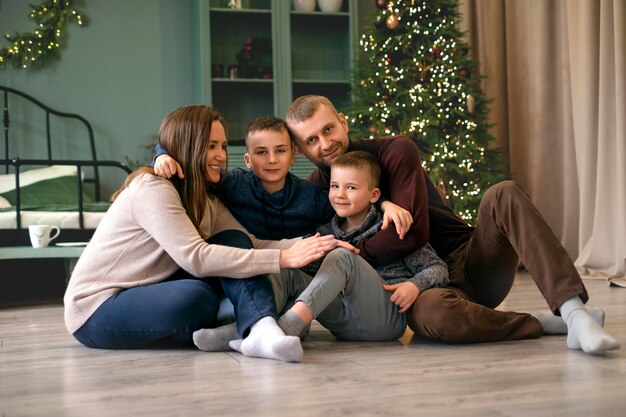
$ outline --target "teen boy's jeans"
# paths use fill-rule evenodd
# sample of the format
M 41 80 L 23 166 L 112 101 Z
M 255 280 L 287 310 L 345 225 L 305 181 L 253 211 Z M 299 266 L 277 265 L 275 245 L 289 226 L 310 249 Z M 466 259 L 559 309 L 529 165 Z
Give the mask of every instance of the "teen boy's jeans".
M 193 332 L 201 328 L 209 328 L 218 326 L 218 310 L 225 293 L 233 303 L 238 320 L 238 328 L 241 334 L 245 335 L 251 325 L 263 317 L 268 316 L 276 317 L 276 309 L 271 284 L 265 274 L 246 279 L 210 278 L 199 278 L 191 276 L 184 271 L 180 270 L 164 281 L 155 284 L 130 288 L 119 292 L 103 303 L 81 328 L 74 333 L 75 338 L 86 347 L 114 349 L 140 348 L 158 341 L 166 341 L 178 344 L 191 345 Z M 245 233 L 234 230 L 227 230 L 208 238 L 207 243 L 235 247 L 252 248 L 252 243 Z

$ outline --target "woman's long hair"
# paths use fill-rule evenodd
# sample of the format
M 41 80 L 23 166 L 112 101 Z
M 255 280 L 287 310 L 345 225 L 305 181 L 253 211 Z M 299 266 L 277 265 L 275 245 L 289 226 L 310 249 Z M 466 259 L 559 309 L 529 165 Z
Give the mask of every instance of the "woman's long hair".
M 214 194 L 214 188 L 207 175 L 205 163 L 212 123 L 218 121 L 225 127 L 224 119 L 214 108 L 204 105 L 191 105 L 177 109 L 166 116 L 161 125 L 159 133 L 159 143 L 167 151 L 169 155 L 179 163 L 185 175 L 185 179 L 179 179 L 176 174 L 170 178 L 180 197 L 187 214 L 195 226 L 199 228 L 207 206 L 207 193 Z M 154 170 L 150 167 L 141 167 L 128 176 L 123 186 L 113 195 L 112 200 L 138 176 L 144 173 L 154 174 Z

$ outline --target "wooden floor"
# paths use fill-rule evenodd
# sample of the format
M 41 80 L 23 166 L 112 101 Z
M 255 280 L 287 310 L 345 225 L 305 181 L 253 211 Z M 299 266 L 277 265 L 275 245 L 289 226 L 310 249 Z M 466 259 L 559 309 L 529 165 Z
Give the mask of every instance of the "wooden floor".
M 626 288 L 609 287 L 604 281 L 586 281 L 591 297 L 590 305 L 603 307 L 607 313 L 606 328 L 624 347 L 605 356 L 592 356 L 566 349 L 565 336 L 548 336 L 535 340 L 467 345 L 450 345 L 415 340 L 409 331 L 400 341 L 384 343 L 339 342 L 317 324 L 304 344 L 305 359 L 299 364 L 247 358 L 237 353 L 206 353 L 195 350 L 166 350 L 107 351 L 84 348 L 65 332 L 61 305 L 0 310 L 0 416 L 294 416 L 551 416 L 626 416 Z M 545 308 L 545 304 L 528 276 L 520 273 L 510 296 L 500 308 L 520 311 Z

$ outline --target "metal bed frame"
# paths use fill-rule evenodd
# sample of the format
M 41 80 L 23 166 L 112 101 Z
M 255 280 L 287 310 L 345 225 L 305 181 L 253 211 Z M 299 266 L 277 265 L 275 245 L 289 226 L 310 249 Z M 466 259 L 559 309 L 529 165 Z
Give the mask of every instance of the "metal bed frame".
M 21 229 L 20 174 L 21 166 L 42 166 L 61 165 L 77 167 L 79 228 L 84 230 L 83 183 L 94 183 L 95 201 L 102 201 L 99 167 L 116 167 L 122 169 L 128 174 L 132 171 L 126 164 L 116 161 L 105 160 L 97 161 L 93 130 L 91 124 L 80 115 L 58 111 L 49 107 L 33 97 L 27 94 L 12 88 L 0 85 L 0 91 L 3 96 L 4 159 L 0 159 L 0 166 L 5 165 L 5 173 L 11 173 L 11 166 L 15 175 L 16 203 L 16 230 Z M 10 127 L 10 99 L 13 95 L 21 97 L 43 110 L 45 115 L 47 159 L 22 159 L 16 156 L 10 157 L 10 140 L 11 136 Z M 78 120 L 84 125 L 87 131 L 90 149 L 90 158 L 83 160 L 56 160 L 52 158 L 52 141 L 50 125 L 50 116 Z M 93 178 L 82 179 L 82 173 L 83 167 L 93 167 Z

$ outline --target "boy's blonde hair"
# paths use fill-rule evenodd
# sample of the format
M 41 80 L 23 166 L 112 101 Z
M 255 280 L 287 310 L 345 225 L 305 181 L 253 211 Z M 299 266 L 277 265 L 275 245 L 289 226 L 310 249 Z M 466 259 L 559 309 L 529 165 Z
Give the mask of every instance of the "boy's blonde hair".
M 353 168 L 363 171 L 368 175 L 368 182 L 370 190 L 379 186 L 380 181 L 381 169 L 377 158 L 373 155 L 365 151 L 351 151 L 342 155 L 333 161 L 331 165 L 331 172 L 334 167 Z

